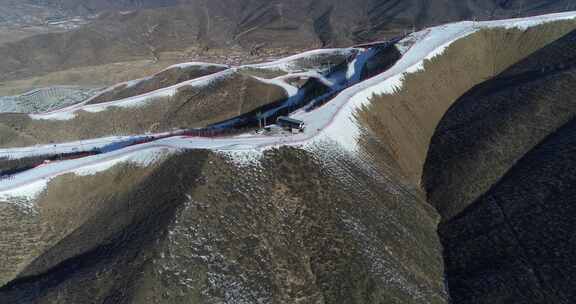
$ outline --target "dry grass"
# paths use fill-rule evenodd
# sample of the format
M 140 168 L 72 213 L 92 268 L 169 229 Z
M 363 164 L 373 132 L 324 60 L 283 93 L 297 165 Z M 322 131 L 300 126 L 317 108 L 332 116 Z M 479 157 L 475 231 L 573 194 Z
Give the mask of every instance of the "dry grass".
M 95 113 L 80 111 L 74 119 L 61 121 L 55 120 L 34 120 L 23 114 L 5 114 L 1 115 L 0 131 L 2 135 L 0 139 L 0 146 L 18 146 L 36 143 L 63 142 L 114 135 L 141 134 L 148 132 L 158 132 L 169 131 L 175 128 L 204 127 L 211 124 L 228 119 L 253 110 L 258 107 L 287 97 L 286 92 L 281 87 L 263 83 L 251 77 L 238 73 L 220 80 L 206 87 L 199 87 L 187 86 L 180 88 L 175 97 L 151 99 L 148 104 L 140 107 L 128 108 L 111 107 L 104 111 Z
M 27 91 L 33 88 L 54 86 L 61 85 L 74 85 L 88 87 L 103 87 L 131 80 L 145 77 L 154 74 L 171 65 L 181 62 L 182 58 L 174 57 L 176 58 L 166 58 L 154 63 L 147 59 L 106 64 L 102 65 L 92 66 L 77 67 L 33 77 L 16 80 L 0 82 L 0 95 L 16 95 Z
M 343 154 L 325 158 L 321 163 L 312 153 L 290 148 L 268 151 L 260 166 L 238 167 L 219 154 L 197 151 L 179 154 L 154 167 L 144 169 L 121 165 L 92 176 L 62 176 L 53 180 L 38 202 L 38 215 L 21 219 L 17 212 L 9 213 L 11 220 L 1 224 L 4 255 L 0 256 L 1 284 L 15 277 L 24 278 L 43 273 L 40 279 L 32 278 L 33 284 L 19 283 L 0 295 L 0 299 L 10 299 L 11 294 L 26 294 L 33 288 L 44 288 L 34 300 L 48 302 L 53 299 L 101 302 L 119 282 L 130 282 L 127 289 L 136 299 L 152 302 L 162 299 L 207 299 L 215 294 L 197 294 L 208 287 L 217 292 L 226 292 L 229 285 L 216 280 L 207 286 L 206 276 L 224 276 L 242 283 L 243 292 L 275 291 L 264 296 L 275 302 L 284 303 L 296 298 L 306 303 L 329 302 L 363 303 L 365 299 L 384 299 L 390 303 L 446 303 L 442 285 L 442 264 L 438 240 L 435 233 L 436 215 L 428 212 L 429 207 L 395 180 L 384 179 L 385 173 L 376 178 L 361 165 Z M 94 267 L 82 265 L 64 274 L 58 272 L 58 263 L 78 256 L 96 247 L 109 244 L 111 236 L 121 236 L 106 258 L 98 255 L 82 256 L 83 261 L 91 257 Z M 161 217 L 166 219 L 156 227 L 151 223 L 138 220 L 139 218 Z M 167 205 L 180 210 L 174 215 L 164 213 L 160 209 Z M 63 284 L 51 284 L 50 278 L 62 274 Z M 124 235 L 125 227 L 130 227 L 140 236 Z M 159 240 L 148 244 L 139 239 L 142 235 Z M 184 290 L 178 282 L 187 282 Z M 136 258 L 129 254 L 136 251 Z M 149 236 L 144 235 L 153 228 Z
M 193 66 L 181 68 L 177 67 L 164 70 L 148 78 L 140 80 L 139 82 L 131 86 L 123 85 L 118 86 L 97 96 L 90 100 L 89 104 L 94 104 L 117 100 L 118 100 L 143 94 L 163 88 L 169 87 L 176 84 L 204 76 L 224 70 L 226 68 L 219 66 L 209 66 L 205 67 Z
M 188 298 L 195 298 L 193 289 L 202 289 L 207 281 L 199 279 L 211 273 L 216 276 L 222 273 L 242 283 L 242 291 L 249 290 L 255 294 L 263 290 L 274 290 L 273 294 L 263 294 L 262 298 L 270 297 L 270 302 L 287 303 L 296 298 L 303 303 L 359 303 L 383 301 L 387 303 L 445 303 L 442 290 L 442 262 L 440 257 L 438 240 L 435 234 L 436 217 L 427 212 L 430 207 L 407 191 L 399 193 L 388 189 L 403 187 L 394 180 L 383 181 L 379 178 L 368 178 L 362 168 L 344 154 L 324 158 L 321 165 L 316 156 L 293 148 L 283 148 L 267 152 L 262 161 L 262 166 L 237 167 L 216 154 L 209 157 L 202 172 L 203 183 L 190 190 L 192 198 L 170 227 L 170 236 L 161 247 L 162 257 L 155 261 L 155 267 L 165 269 L 174 264 L 178 265 L 178 272 L 155 277 L 150 274 L 138 282 L 137 297 L 141 299 L 159 299 L 158 295 L 170 293 L 169 298 L 175 299 L 184 295 Z M 173 293 L 179 280 L 186 280 L 194 285 L 181 294 Z M 421 292 L 421 298 L 416 299 L 407 291 L 413 286 Z M 388 275 L 406 280 L 397 285 Z M 226 287 L 217 282 L 212 287 L 218 290 Z M 199 241 L 193 246 L 186 245 L 190 239 Z M 385 269 L 379 269 L 382 261 L 386 261 Z M 211 256 L 219 257 L 217 261 L 212 262 Z
M 44 26 L 8 26 L 0 26 L 0 44 L 11 43 L 29 37 L 40 34 L 52 33 L 57 32 L 62 32 L 63 30 L 57 28 L 53 28 Z
M 539 49 L 566 34 L 576 27 L 575 22 L 556 22 L 529 29 L 525 31 L 514 29 L 510 30 L 500 29 L 483 30 L 458 41 L 451 45 L 442 55 L 424 63 L 425 71 L 407 75 L 402 91 L 393 95 L 375 96 L 370 105 L 358 114 L 366 127 L 381 140 L 387 143 L 385 152 L 397 160 L 398 165 L 412 183 L 419 185 L 421 181 L 422 171 L 431 138 L 440 120 L 449 107 L 463 94 L 477 84 L 490 78 Z
M 29 265 L 63 240 L 88 222 L 101 211 L 110 208 L 118 208 L 112 206 L 113 197 L 119 197 L 135 188 L 139 183 L 155 170 L 157 166 L 142 168 L 121 164 L 107 171 L 93 175 L 81 177 L 69 174 L 55 178 L 48 185 L 48 190 L 41 194 L 37 202 L 38 210 L 32 214 L 24 214 L 16 208 L 9 204 L 0 204 L 3 210 L 1 214 L 0 229 L 4 232 L 0 244 L 2 251 L 0 258 L 0 286 L 21 275 Z M 69 257 L 77 254 L 96 245 L 114 231 L 111 225 L 105 230 L 101 227 L 95 230 L 91 236 L 73 244 L 74 248 L 69 248 L 58 255 L 50 257 L 50 261 L 45 263 L 42 267 L 51 267 Z M 46 268 L 36 268 L 34 272 L 39 273 L 45 272 Z M 115 202 L 125 204 L 131 202 Z

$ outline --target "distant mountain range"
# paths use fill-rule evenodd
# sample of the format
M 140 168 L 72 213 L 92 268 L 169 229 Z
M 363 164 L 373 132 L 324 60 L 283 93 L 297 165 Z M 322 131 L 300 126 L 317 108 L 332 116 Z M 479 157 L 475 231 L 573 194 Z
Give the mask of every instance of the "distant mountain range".
M 34 35 L 9 44 L 0 44 L 0 82 L 22 79 L 68 69 L 139 60 L 161 61 L 167 52 L 181 57 L 176 61 L 197 60 L 200 53 L 211 50 L 221 54 L 235 47 L 245 58 L 260 50 L 268 50 L 269 54 L 294 52 L 312 48 L 349 46 L 357 43 L 383 39 L 399 35 L 409 30 L 446 22 L 468 19 L 488 19 L 540 14 L 575 9 L 576 5 L 573 0 L 495 1 L 469 0 L 465 1 L 425 0 L 295 0 L 289 1 L 271 0 L 133 0 L 114 1 L 110 0 L 0 0 L 0 22 L 41 23 L 52 17 L 90 16 L 94 18 L 90 24 L 64 33 Z M 209 61 L 220 61 L 209 57 L 214 53 L 208 53 Z M 103 76 L 103 84 L 109 84 Z M 133 78 L 142 76 L 136 73 Z
M 354 24 L 355 33 L 386 30 L 389 25 L 397 23 L 407 23 L 422 26 L 432 23 L 474 18 L 504 17 L 539 14 L 576 8 L 576 2 L 569 0 L 491 0 L 487 1 L 477 0 L 456 1 L 432 0 L 362 0 L 354 1 L 332 0 L 296 0 L 292 1 L 276 0 L 251 0 L 241 1 L 219 0 L 102 0 L 0 0 L 0 20 L 8 18 L 8 14 L 20 17 L 34 17 L 40 15 L 88 15 L 108 11 L 118 11 L 188 5 L 204 8 L 212 15 L 222 14 L 232 20 L 248 22 L 252 26 L 268 25 L 277 21 L 293 21 L 301 19 L 310 19 L 315 27 L 322 30 L 324 25 L 330 24 L 335 29 L 343 29 L 345 25 Z

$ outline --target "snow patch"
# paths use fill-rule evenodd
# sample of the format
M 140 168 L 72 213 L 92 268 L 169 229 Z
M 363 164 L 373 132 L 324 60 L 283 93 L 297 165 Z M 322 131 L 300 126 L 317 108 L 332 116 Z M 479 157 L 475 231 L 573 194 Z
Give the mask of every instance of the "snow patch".
M 231 67 L 231 66 L 223 64 L 219 64 L 202 62 L 186 62 L 184 63 L 176 64 L 168 67 L 162 71 L 164 71 L 176 68 L 180 68 L 182 69 L 192 67 L 197 67 L 201 69 L 206 69 L 212 67 L 232 68 Z
M 329 87 L 331 87 L 335 85 L 336 81 L 332 80 L 334 79 L 329 79 L 322 74 L 316 71 L 305 71 L 307 72 L 292 73 L 274 78 L 280 80 L 281 80 L 285 82 L 289 79 L 300 78 L 315 78 L 321 82 L 323 84 Z
M 14 204 L 19 207 L 23 209 L 27 212 L 34 211 L 34 202 L 37 197 L 46 189 L 49 179 L 40 179 L 23 186 L 3 191 L 0 191 L 0 202 L 6 202 Z
M 568 12 L 563 12 L 559 13 L 528 17 L 510 19 L 489 21 L 479 22 L 477 26 L 484 27 L 503 27 L 507 29 L 515 29 L 526 30 L 533 27 L 552 22 L 572 20 L 576 19 L 576 11 L 570 11 Z
M 288 96 L 288 97 L 292 97 L 297 95 L 299 91 L 296 87 L 289 84 L 284 81 L 282 77 L 280 77 L 272 79 L 267 79 L 254 76 L 251 77 L 253 77 L 257 80 L 264 83 L 278 86 L 284 89 Z
M 312 59 L 316 57 L 331 55 L 341 55 L 346 56 L 352 54 L 358 50 L 354 48 L 336 48 L 332 49 L 321 49 L 313 50 L 280 59 L 270 62 L 254 64 L 244 65 L 240 68 L 253 68 L 268 69 L 279 70 L 287 72 L 297 72 L 301 70 L 301 69 L 297 67 L 297 61 L 305 59 Z
M 97 104 L 84 104 L 77 107 L 73 107 L 42 114 L 36 114 L 28 115 L 33 119 L 56 120 L 67 120 L 74 119 L 78 111 L 82 111 L 94 113 L 104 111 L 111 107 L 130 108 L 141 107 L 153 102 L 158 98 L 174 97 L 179 88 L 186 86 L 205 87 L 210 85 L 217 81 L 220 81 L 230 76 L 237 71 L 234 69 L 228 69 L 226 70 L 180 83 L 172 86 L 160 89 L 140 95 L 123 99 Z
M 70 106 L 87 100 L 99 93 L 99 89 L 75 87 L 71 86 L 53 86 L 55 87 L 38 88 L 16 96 L 0 96 L 0 113 L 25 113 L 29 114 L 40 113 Z
M 244 167 L 261 166 L 261 159 L 263 156 L 263 151 L 255 149 L 248 149 L 246 150 L 236 150 L 218 151 L 223 155 L 224 155 L 234 164 L 239 167 Z
M 177 150 L 170 147 L 150 147 L 139 150 L 123 151 L 90 157 L 79 159 L 49 163 L 27 171 L 12 178 L 8 179 L 0 180 L 0 200 L 5 202 L 23 207 L 26 209 L 33 209 L 35 201 L 44 190 L 48 188 L 48 183 L 53 179 L 64 174 L 71 173 L 80 176 L 90 176 L 107 170 L 121 163 L 128 163 L 133 164 L 139 167 L 146 167 L 162 160 Z
M 99 162 L 91 165 L 84 166 L 70 172 L 80 176 L 85 176 L 94 175 L 100 172 L 105 171 L 113 167 L 118 164 L 123 163 L 128 163 L 133 164 L 140 167 L 146 167 L 152 164 L 161 160 L 167 156 L 167 150 L 159 150 L 152 149 L 139 152 L 108 160 L 103 162 Z

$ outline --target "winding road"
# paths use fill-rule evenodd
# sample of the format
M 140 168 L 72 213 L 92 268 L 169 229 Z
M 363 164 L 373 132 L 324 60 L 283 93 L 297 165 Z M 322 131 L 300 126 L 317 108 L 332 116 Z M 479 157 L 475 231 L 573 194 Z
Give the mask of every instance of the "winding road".
M 369 79 L 357 83 L 343 90 L 326 104 L 309 111 L 304 108 L 292 113 L 291 117 L 304 121 L 306 125 L 305 132 L 297 134 L 283 134 L 267 135 L 245 134 L 229 137 L 221 137 L 213 138 L 182 136 L 180 131 L 176 133 L 166 133 L 151 135 L 162 139 L 126 147 L 118 150 L 83 158 L 50 163 L 18 174 L 11 179 L 0 180 L 0 195 L 8 193 L 15 189 L 26 186 L 43 179 L 49 179 L 78 169 L 116 160 L 123 161 L 137 160 L 139 153 L 146 152 L 164 153 L 185 149 L 207 149 L 217 151 L 253 151 L 257 152 L 274 147 L 287 145 L 298 146 L 312 142 L 321 135 L 340 141 L 354 142 L 357 128 L 353 113 L 361 106 L 369 104 L 372 95 L 393 94 L 402 88 L 404 75 L 424 70 L 423 62 L 441 54 L 450 44 L 483 28 L 502 27 L 514 27 L 525 28 L 552 21 L 576 18 L 576 11 L 542 16 L 498 21 L 476 22 L 466 21 L 434 27 L 412 34 L 399 43 L 409 41 L 413 44 L 405 50 L 399 61 L 386 71 Z M 75 142 L 29 148 L 0 149 L 0 155 L 10 155 L 17 158 L 33 154 L 42 154 L 42 149 L 49 149 L 53 152 L 70 151 L 77 148 L 80 142 Z M 128 140 L 135 137 L 111 137 L 86 141 L 81 144 L 96 147 L 116 141 Z M 84 103 L 75 106 L 41 115 L 59 115 L 85 107 Z M 349 150 L 354 150 L 354 146 L 347 146 Z M 344 140 L 343 137 L 353 137 Z

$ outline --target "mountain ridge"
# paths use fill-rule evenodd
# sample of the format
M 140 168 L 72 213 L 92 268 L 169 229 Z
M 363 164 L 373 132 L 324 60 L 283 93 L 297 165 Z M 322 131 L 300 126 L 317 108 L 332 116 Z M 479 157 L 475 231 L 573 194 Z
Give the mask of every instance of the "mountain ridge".
M 562 87 L 570 94 L 573 87 L 573 36 L 576 31 L 576 11 L 518 19 L 458 22 L 428 28 L 391 40 L 345 49 L 321 49 L 262 64 L 222 66 L 194 63 L 174 66 L 152 76 L 112 87 L 91 101 L 40 114 L 0 114 L 4 147 L 0 151 L 0 228 L 6 231 L 0 240 L 0 301 L 31 303 L 73 302 L 78 303 L 289 303 L 449 303 L 453 301 L 488 303 L 519 300 L 527 303 L 568 302 L 574 289 L 567 273 L 574 250 L 561 242 L 572 234 L 572 178 L 561 178 L 572 171 L 554 159 L 571 159 L 573 141 L 570 99 L 561 97 Z M 159 105 L 183 115 L 180 122 L 150 131 Z M 199 113 L 211 122 L 224 112 L 207 112 L 216 102 L 233 106 L 224 121 L 210 125 L 194 116 Z M 304 122 L 304 129 L 273 124 L 281 114 Z M 17 139 L 36 132 L 47 132 L 21 145 Z M 492 129 L 479 130 L 464 120 L 488 124 Z M 132 125 L 131 134 L 117 133 L 117 125 Z M 70 129 L 84 127 L 90 136 L 72 134 Z M 173 90 L 190 85 L 183 99 Z M 462 152 L 475 143 L 477 153 Z M 506 111 L 491 116 L 492 106 Z M 531 136 L 530 128 L 537 128 L 539 136 Z M 261 111 L 245 108 L 256 103 Z M 181 103 L 191 107 L 179 113 Z M 501 88 L 486 92 L 478 87 Z M 550 186 L 542 196 L 537 189 Z M 522 192 L 535 200 L 524 201 Z

